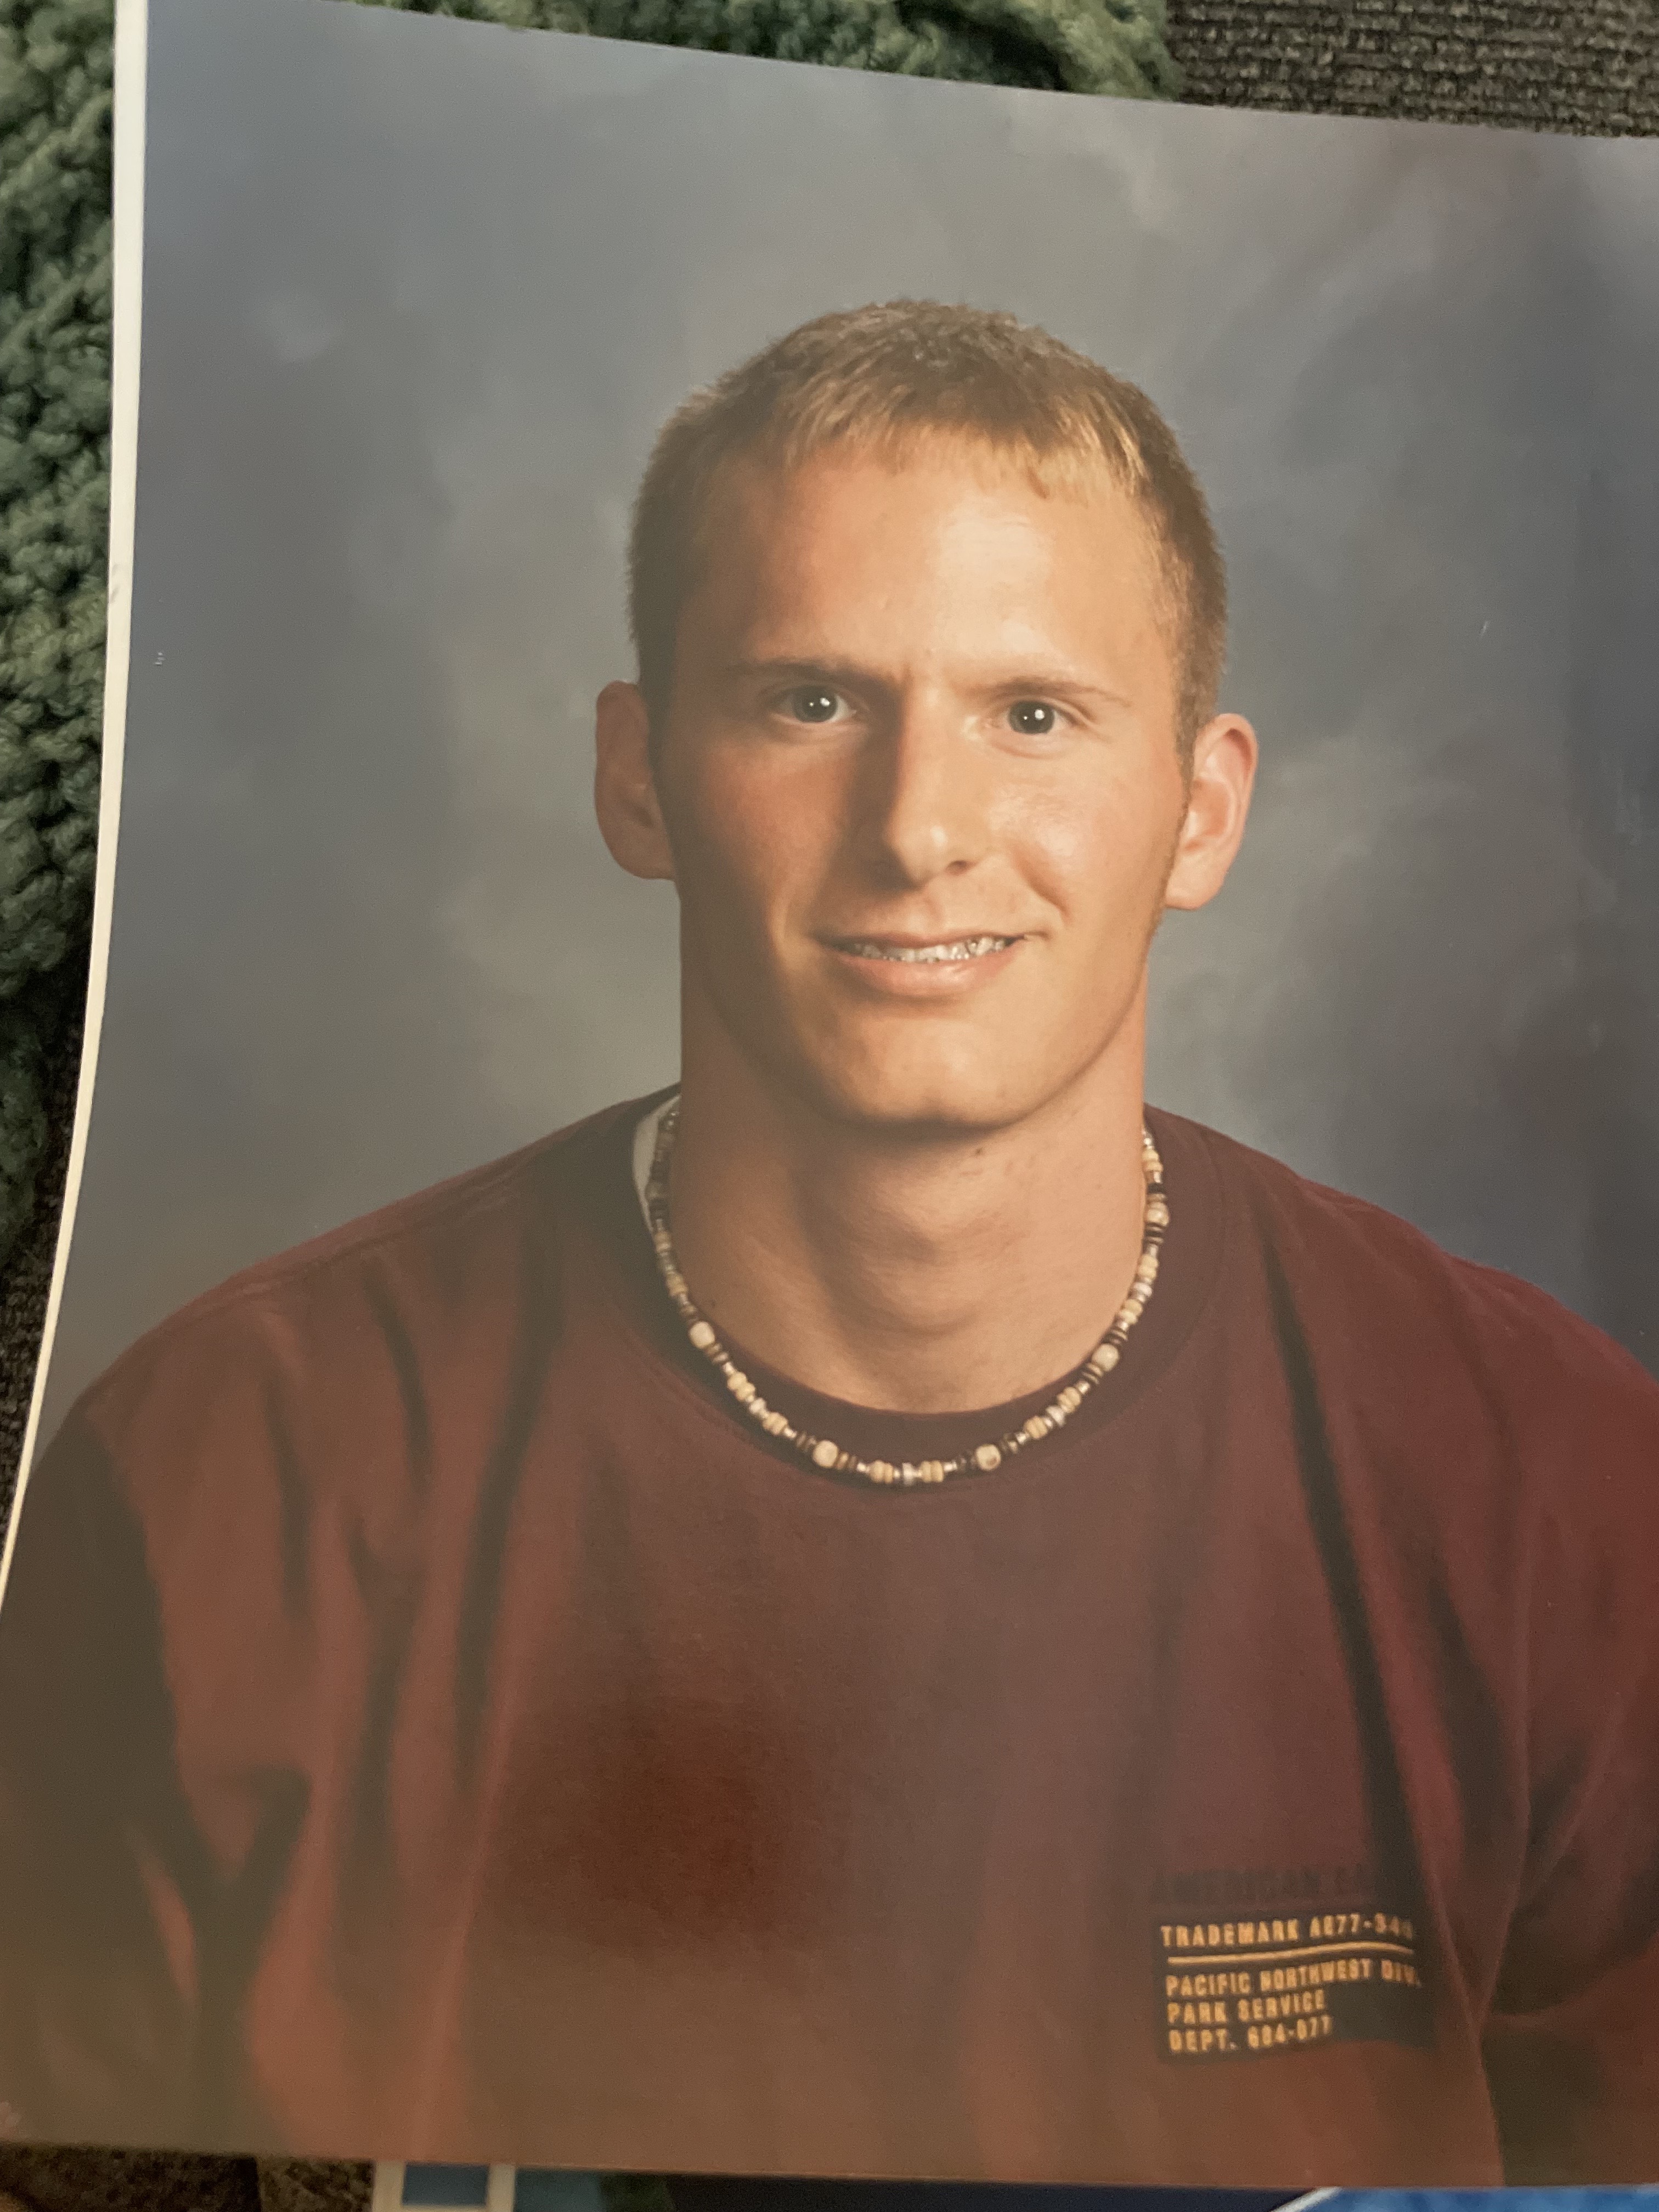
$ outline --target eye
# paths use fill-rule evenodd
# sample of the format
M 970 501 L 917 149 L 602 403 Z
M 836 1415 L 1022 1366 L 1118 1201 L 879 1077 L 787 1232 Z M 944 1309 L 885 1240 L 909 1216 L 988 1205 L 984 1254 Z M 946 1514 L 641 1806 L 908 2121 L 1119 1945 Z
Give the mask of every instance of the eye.
M 1059 728 L 1061 718 L 1059 710 L 1047 702 L 1035 699 L 1017 701 L 1008 708 L 1007 718 L 1010 726 L 1019 735 L 1042 737 L 1052 734 Z
M 783 703 L 787 712 L 795 719 L 803 722 L 820 724 L 833 720 L 841 704 L 839 695 L 822 684 L 805 684 L 796 687 L 786 695 Z

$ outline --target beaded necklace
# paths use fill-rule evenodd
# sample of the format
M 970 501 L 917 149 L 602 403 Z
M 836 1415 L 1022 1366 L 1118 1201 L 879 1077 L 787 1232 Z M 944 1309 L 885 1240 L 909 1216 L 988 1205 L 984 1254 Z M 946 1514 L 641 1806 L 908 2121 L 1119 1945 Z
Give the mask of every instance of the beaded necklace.
M 661 1113 L 645 1194 L 646 1210 L 664 1285 L 687 1329 L 690 1343 L 720 1374 L 738 1406 L 766 1433 L 788 1444 L 818 1469 L 858 1476 L 878 1485 L 936 1484 L 971 1469 L 989 1473 L 1061 1426 L 1119 1362 L 1127 1337 L 1150 1301 L 1170 1217 L 1160 1158 L 1149 1131 L 1142 1127 L 1142 1164 L 1146 1187 L 1141 1251 L 1128 1293 L 1101 1340 L 1043 1408 L 1015 1430 L 953 1459 L 911 1462 L 862 1459 L 834 1441 L 799 1429 L 761 1396 L 753 1382 L 732 1360 L 714 1329 L 693 1301 L 676 1257 L 668 1217 L 668 1177 L 678 1113 L 678 1097 Z

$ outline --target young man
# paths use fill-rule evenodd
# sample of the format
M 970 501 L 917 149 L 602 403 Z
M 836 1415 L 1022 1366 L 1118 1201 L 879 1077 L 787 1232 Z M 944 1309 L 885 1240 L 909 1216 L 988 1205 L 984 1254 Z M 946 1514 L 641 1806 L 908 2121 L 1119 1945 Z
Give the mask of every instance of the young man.
M 640 676 L 599 701 L 598 815 L 623 866 L 675 882 L 683 909 L 684 1081 L 251 1271 L 144 1339 L 81 1402 L 32 1479 L 0 1629 L 0 2091 L 33 2135 L 646 2169 L 1276 2185 L 1636 2179 L 1659 2169 L 1659 1644 L 1647 1614 L 1658 1534 L 1659 1389 L 1618 1349 L 1544 1297 L 1206 1130 L 1142 1108 L 1146 948 L 1163 914 L 1215 896 L 1243 833 L 1256 742 L 1215 700 L 1224 629 L 1222 568 L 1200 491 L 1146 399 L 1047 337 L 998 315 L 902 302 L 810 324 L 690 402 L 665 431 L 640 495 L 632 576 Z

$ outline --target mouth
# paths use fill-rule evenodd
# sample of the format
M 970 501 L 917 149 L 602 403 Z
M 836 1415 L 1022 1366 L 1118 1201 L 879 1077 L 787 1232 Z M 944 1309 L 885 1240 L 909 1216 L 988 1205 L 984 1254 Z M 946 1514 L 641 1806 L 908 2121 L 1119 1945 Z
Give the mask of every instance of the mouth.
M 924 939 L 915 936 L 838 936 L 823 940 L 842 975 L 857 992 L 882 1002 L 952 1003 L 975 996 L 981 988 L 988 988 L 1018 957 L 1028 934 L 972 931 L 948 938 Z
M 951 939 L 917 943 L 881 939 L 846 938 L 832 940 L 836 950 L 858 958 L 912 965 L 955 964 L 984 959 L 1008 950 L 1021 940 L 1017 937 L 980 933 Z

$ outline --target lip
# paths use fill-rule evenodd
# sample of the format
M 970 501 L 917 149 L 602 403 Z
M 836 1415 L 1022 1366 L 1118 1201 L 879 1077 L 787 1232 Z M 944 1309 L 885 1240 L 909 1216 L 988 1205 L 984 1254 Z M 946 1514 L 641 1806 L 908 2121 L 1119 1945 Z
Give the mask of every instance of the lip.
M 988 981 L 1006 970 L 1026 942 L 1024 935 L 975 927 L 949 934 L 882 932 L 839 934 L 821 939 L 837 967 L 878 996 L 902 999 L 929 998 L 959 994 Z M 922 951 L 930 947 L 976 944 L 990 939 L 1006 939 L 994 949 L 977 951 L 957 958 L 906 959 L 892 956 Z

